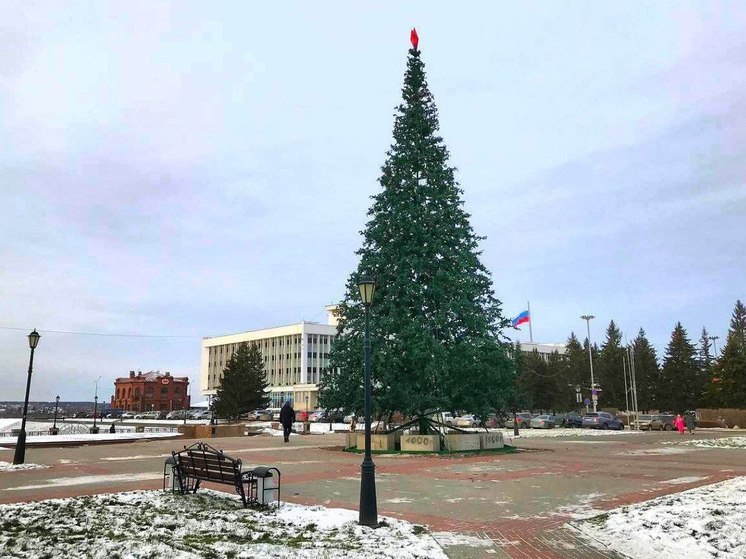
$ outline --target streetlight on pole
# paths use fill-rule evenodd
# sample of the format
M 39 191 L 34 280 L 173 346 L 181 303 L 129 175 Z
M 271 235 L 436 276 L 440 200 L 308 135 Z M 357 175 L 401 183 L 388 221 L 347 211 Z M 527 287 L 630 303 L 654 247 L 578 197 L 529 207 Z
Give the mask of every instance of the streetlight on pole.
M 580 318 L 586 321 L 587 325 L 588 338 L 588 347 L 590 367 L 591 381 L 592 400 L 593 408 L 593 412 L 597 412 L 597 394 L 594 379 L 593 367 L 592 354 L 589 322 L 596 317 L 592 315 L 582 315 Z
M 13 463 L 16 465 L 25 463 L 25 448 L 26 436 L 25 427 L 26 423 L 33 365 L 34 351 L 38 344 L 41 335 L 34 329 L 28 336 L 29 346 L 31 351 L 28 372 L 27 384 L 23 412 L 21 427 L 17 439 Z
M 364 349 L 364 402 L 365 424 L 365 450 L 364 459 L 361 466 L 361 483 L 359 513 L 359 524 L 367 526 L 377 526 L 377 505 L 375 479 L 375 466 L 372 460 L 371 449 L 371 388 L 370 384 L 371 370 L 371 348 L 369 326 L 369 312 L 376 286 L 375 282 L 370 279 L 359 279 L 358 284 L 365 314 Z
M 60 398 L 59 394 L 56 397 L 56 401 L 54 418 L 54 422 L 52 430 L 52 434 L 57 436 L 58 432 L 56 426 L 57 417 Z
M 95 386 L 94 406 L 93 421 L 93 427 L 91 431 L 94 434 L 98 433 L 98 430 L 96 426 L 97 406 L 98 398 L 97 393 L 98 383 L 102 377 L 100 376 L 96 379 Z

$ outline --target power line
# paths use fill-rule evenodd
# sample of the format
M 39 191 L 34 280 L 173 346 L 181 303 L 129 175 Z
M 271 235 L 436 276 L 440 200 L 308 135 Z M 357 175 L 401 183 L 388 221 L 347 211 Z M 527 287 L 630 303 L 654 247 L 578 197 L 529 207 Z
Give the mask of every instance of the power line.
M 140 334 L 121 334 L 97 332 L 80 332 L 38 329 L 39 332 L 59 334 L 90 336 L 115 337 L 136 338 L 202 338 L 205 336 L 187 335 L 162 335 Z M 23 331 L 28 332 L 31 328 L 24 328 L 0 326 L 0 330 Z

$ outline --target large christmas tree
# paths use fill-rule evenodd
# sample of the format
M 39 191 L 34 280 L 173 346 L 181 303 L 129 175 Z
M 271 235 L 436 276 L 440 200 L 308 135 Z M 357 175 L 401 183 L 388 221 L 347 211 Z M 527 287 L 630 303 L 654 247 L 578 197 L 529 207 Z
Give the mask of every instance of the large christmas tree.
M 682 413 L 687 410 L 694 410 L 699 404 L 704 387 L 697 361 L 696 349 L 688 338 L 686 331 L 679 321 L 674 328 L 664 359 L 659 386 L 658 403 L 662 411 L 666 410 Z
M 733 311 L 726 343 L 713 371 L 713 377 L 710 389 L 712 403 L 721 407 L 746 408 L 746 308 L 739 299 Z
M 266 407 L 270 399 L 267 392 L 268 384 L 261 352 L 256 344 L 241 343 L 229 359 L 223 372 L 216 396 L 212 404 L 212 409 L 218 417 L 232 420 L 249 411 Z
M 392 144 L 379 181 L 382 189 L 373 199 L 357 269 L 350 275 L 340 313 L 339 335 L 331 350 L 331 366 L 322 382 L 321 404 L 354 412 L 362 409 L 362 336 L 364 319 L 357 283 L 362 276 L 376 279 L 377 288 L 370 312 L 373 363 L 374 411 L 385 414 L 399 411 L 410 416 L 421 415 L 436 409 L 463 410 L 480 414 L 505 407 L 511 397 L 514 370 L 500 335 L 504 322 L 499 301 L 495 298 L 489 273 L 480 260 L 479 241 L 463 208 L 462 193 L 448 160 L 450 156 L 440 136 L 437 110 L 425 76 L 424 66 L 415 39 L 409 53 L 403 88 L 403 100 L 396 110 Z

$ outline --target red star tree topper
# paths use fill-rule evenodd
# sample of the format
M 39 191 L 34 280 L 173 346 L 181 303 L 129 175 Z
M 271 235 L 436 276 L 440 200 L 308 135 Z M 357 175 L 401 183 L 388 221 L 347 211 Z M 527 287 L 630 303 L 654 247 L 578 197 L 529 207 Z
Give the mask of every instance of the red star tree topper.
M 417 50 L 419 40 L 418 35 L 415 28 L 414 27 L 411 31 L 410 38 L 411 43 L 414 49 Z

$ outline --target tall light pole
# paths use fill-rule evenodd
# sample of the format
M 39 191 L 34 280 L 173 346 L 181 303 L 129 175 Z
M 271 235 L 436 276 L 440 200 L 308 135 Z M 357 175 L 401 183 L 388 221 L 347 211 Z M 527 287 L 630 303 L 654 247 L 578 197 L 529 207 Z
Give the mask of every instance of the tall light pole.
M 23 464 L 25 460 L 25 449 L 26 435 L 25 428 L 28 410 L 28 405 L 33 365 L 34 351 L 38 344 L 41 335 L 34 329 L 28 336 L 30 350 L 30 357 L 26 390 L 21 427 L 17 439 L 14 457 L 13 464 Z
M 359 279 L 358 284 L 365 314 L 364 349 L 364 403 L 365 425 L 365 450 L 364 459 L 361 466 L 361 484 L 359 510 L 359 524 L 367 526 L 377 526 L 377 505 L 375 479 L 375 466 L 372 460 L 371 448 L 371 348 L 369 326 L 369 312 L 376 286 L 375 282 L 370 279 Z
M 713 342 L 714 356 L 714 358 L 717 359 L 717 349 L 716 342 L 719 338 L 719 336 L 710 336 L 707 338 Z
M 594 379 L 593 367 L 592 354 L 589 322 L 596 317 L 592 315 L 582 315 L 580 318 L 586 321 L 587 325 L 588 338 L 588 347 L 590 367 L 591 380 L 592 402 L 593 408 L 593 412 L 597 412 L 597 394 Z
M 59 394 L 56 397 L 56 401 L 54 419 L 53 429 L 52 434 L 57 435 L 58 433 L 56 426 L 57 417 L 60 398 Z

